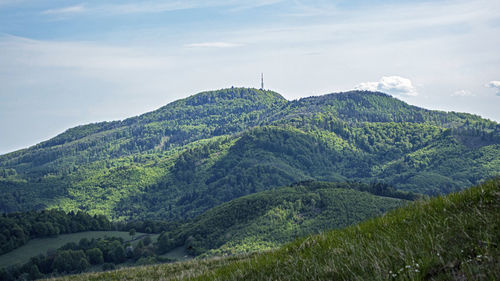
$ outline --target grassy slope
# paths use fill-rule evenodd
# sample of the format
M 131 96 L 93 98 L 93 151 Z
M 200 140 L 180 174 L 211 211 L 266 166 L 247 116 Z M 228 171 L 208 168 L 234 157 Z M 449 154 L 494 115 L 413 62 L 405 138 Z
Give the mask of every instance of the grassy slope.
M 166 280 L 183 279 L 208 280 L 392 280 L 500 280 L 500 252 L 498 245 L 500 238 L 500 179 L 495 179 L 476 187 L 461 192 L 414 203 L 409 206 L 392 211 L 382 217 L 369 220 L 358 225 L 297 240 L 278 250 L 255 255 L 233 257 L 226 259 L 214 259 L 162 265 L 132 268 L 102 273 L 96 273 L 65 277 L 58 280 Z
M 117 231 L 89 231 L 87 232 L 83 232 L 68 234 L 63 234 L 56 237 L 34 239 L 29 241 L 28 243 L 10 252 L 0 256 L 0 268 L 7 267 L 11 265 L 24 263 L 29 261 L 30 258 L 41 254 L 45 254 L 50 250 L 55 250 L 70 242 L 78 243 L 82 238 L 93 239 L 91 238 L 118 237 L 122 238 L 126 241 L 145 234 L 143 233 L 138 233 L 133 237 L 129 236 L 129 232 Z

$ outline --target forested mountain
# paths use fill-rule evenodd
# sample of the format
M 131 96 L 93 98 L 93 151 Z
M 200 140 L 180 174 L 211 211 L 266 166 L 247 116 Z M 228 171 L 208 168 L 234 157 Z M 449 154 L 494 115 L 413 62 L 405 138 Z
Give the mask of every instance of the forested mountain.
M 62 167 L 69 171 L 77 165 L 103 159 L 116 158 L 121 156 L 144 152 L 156 152 L 166 150 L 172 147 L 184 145 L 190 142 L 211 137 L 239 132 L 257 124 L 275 107 L 279 107 L 288 101 L 275 92 L 246 89 L 228 89 L 218 91 L 204 92 L 191 97 L 173 102 L 155 111 L 121 121 L 96 123 L 72 128 L 53 138 L 30 148 L 0 156 L 1 167 L 12 167 L 30 177 L 52 172 L 61 172 Z
M 155 111 L 121 121 L 97 123 L 72 128 L 52 139 L 32 147 L 0 156 L 0 209 L 4 212 L 49 208 L 60 208 L 64 210 L 81 210 L 94 214 L 104 214 L 115 220 L 141 219 L 146 217 L 180 220 L 198 215 L 211 208 L 238 197 L 305 180 L 383 182 L 402 190 L 430 194 L 445 193 L 458 190 L 500 173 L 500 124 L 470 114 L 427 110 L 412 106 L 383 93 L 355 91 L 288 101 L 275 92 L 242 88 L 231 88 L 217 91 L 205 92 L 169 104 Z

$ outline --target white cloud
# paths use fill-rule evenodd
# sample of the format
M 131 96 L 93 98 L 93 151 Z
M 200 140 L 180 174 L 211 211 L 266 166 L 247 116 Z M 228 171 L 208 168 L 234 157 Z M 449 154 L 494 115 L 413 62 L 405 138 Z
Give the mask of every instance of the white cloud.
M 253 0 L 255 1 L 237 1 L 232 4 L 236 6 L 229 10 L 235 12 L 239 11 L 257 8 L 268 6 L 284 2 L 283 0 L 263 0 L 257 1 Z
M 451 96 L 460 97 L 471 97 L 476 96 L 475 94 L 468 90 L 459 90 L 455 91 L 455 92 L 451 94 Z
M 491 81 L 484 86 L 495 89 L 497 92 L 497 96 L 500 96 L 500 81 Z
M 150 13 L 160 13 L 172 11 L 211 7 L 221 7 L 226 9 L 229 11 L 239 11 L 273 5 L 284 1 L 282 0 L 269 0 L 251 1 L 247 0 L 243 1 L 211 0 L 186 0 L 180 1 L 162 0 L 160 1 L 140 1 L 116 4 L 87 4 L 85 7 L 82 5 L 53 9 L 42 11 L 42 14 L 51 15 L 65 15 L 82 12 L 109 16 L 110 14 L 119 15 Z M 2 5 L 2 1 L 9 3 L 17 0 L 0 0 L 0 5 Z
M 194 48 L 229 48 L 242 46 L 241 44 L 226 42 L 203 42 L 199 43 L 193 43 L 184 45 L 187 47 Z
M 354 87 L 354 89 L 359 90 L 378 91 L 401 96 L 417 96 L 418 94 L 415 87 L 412 84 L 411 80 L 403 77 L 397 76 L 384 76 L 377 82 L 365 82 L 361 83 Z
M 240 0 L 236 1 L 234 0 L 230 1 L 224 0 L 189 0 L 175 1 L 167 0 L 169 1 L 162 0 L 164 1 L 137 1 L 133 3 L 104 5 L 95 7 L 96 10 L 102 10 L 111 13 L 121 14 L 144 13 L 155 13 L 179 10 L 212 7 L 222 7 L 232 11 L 237 11 L 273 5 L 284 1 L 282 0 Z
M 354 89 L 358 90 L 371 91 L 378 91 L 378 86 L 379 82 L 363 82 L 354 87 Z
M 125 14 L 148 13 L 159 13 L 163 12 L 181 10 L 193 8 L 197 7 L 194 3 L 186 2 L 166 2 L 142 2 L 123 4 L 107 5 L 97 6 L 93 8 L 97 11 L 102 12 L 105 14 Z
M 4 64 L 6 68 L 10 69 L 13 74 L 15 68 L 21 72 L 32 71 L 39 71 L 43 73 L 50 71 L 62 71 L 67 74 L 71 71 L 79 75 L 98 76 L 104 79 L 111 79 L 116 76 L 121 77 L 127 73 L 127 77 L 130 76 L 134 77 L 140 73 L 153 72 L 173 68 L 170 56 L 163 54 L 151 54 L 147 50 L 135 47 L 115 46 L 110 45 L 98 44 L 91 42 L 78 42 L 58 41 L 36 40 L 13 36 L 0 36 L 0 59 Z M 119 81 L 124 78 L 118 78 Z
M 51 15 L 55 15 L 72 14 L 84 12 L 86 10 L 84 6 L 82 5 L 74 5 L 76 6 L 71 6 L 62 8 L 54 9 L 50 9 L 42 11 L 42 14 Z
M 118 15 L 122 15 L 144 13 L 160 13 L 164 12 L 188 9 L 197 7 L 197 4 L 188 2 L 177 2 L 165 1 L 155 2 L 143 1 L 145 2 L 118 4 L 111 4 L 93 5 L 89 4 L 85 5 L 78 5 L 60 8 L 49 9 L 41 12 L 41 14 L 48 15 L 67 15 L 81 13 L 96 14 L 108 16 L 111 14 Z

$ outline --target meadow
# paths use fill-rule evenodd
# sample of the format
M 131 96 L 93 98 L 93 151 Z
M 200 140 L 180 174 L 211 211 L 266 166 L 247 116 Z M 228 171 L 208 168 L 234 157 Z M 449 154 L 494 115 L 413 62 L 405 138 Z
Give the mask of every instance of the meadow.
M 130 236 L 129 232 L 119 231 L 86 231 L 88 232 L 83 232 L 68 234 L 63 234 L 56 237 L 43 238 L 39 238 L 31 240 L 26 244 L 10 252 L 0 256 L 0 268 L 28 262 L 30 258 L 41 254 L 45 254 L 49 251 L 58 249 L 66 244 L 71 242 L 78 243 L 82 238 L 93 239 L 91 238 L 117 237 L 122 238 L 126 241 L 128 241 L 147 234 L 141 233 L 137 233 L 133 236 Z M 152 240 L 155 241 L 158 235 L 152 235 Z

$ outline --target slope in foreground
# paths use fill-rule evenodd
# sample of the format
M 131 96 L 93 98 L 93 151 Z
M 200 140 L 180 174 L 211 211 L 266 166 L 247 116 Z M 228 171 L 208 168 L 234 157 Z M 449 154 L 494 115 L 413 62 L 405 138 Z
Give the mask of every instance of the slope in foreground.
M 500 239 L 500 179 L 496 178 L 476 187 L 461 192 L 414 203 L 409 206 L 393 211 L 382 217 L 370 220 L 355 226 L 297 240 L 276 251 L 252 255 L 155 266 L 140 267 L 102 273 L 71 276 L 59 280 L 246 280 L 254 280 L 500 280 L 500 251 L 497 244 Z

